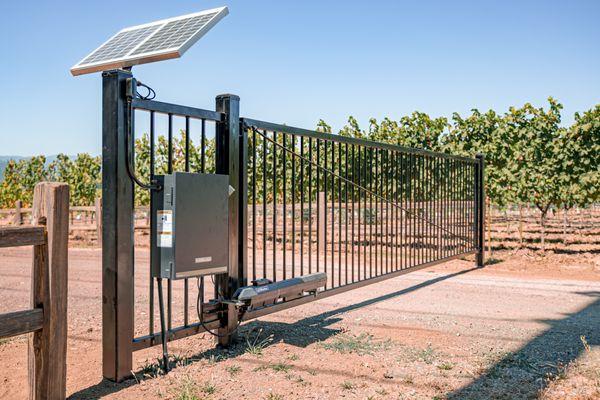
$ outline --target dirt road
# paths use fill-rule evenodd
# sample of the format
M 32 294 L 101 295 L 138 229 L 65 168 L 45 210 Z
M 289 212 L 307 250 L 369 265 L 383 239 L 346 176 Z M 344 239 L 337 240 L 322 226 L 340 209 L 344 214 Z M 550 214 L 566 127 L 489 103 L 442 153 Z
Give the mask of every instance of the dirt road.
M 70 254 L 68 373 L 68 393 L 73 399 L 114 398 L 137 399 L 141 398 L 280 399 L 512 398 L 600 398 L 600 273 L 592 268 L 561 271 L 519 270 L 501 262 L 481 270 L 473 270 L 471 261 L 459 260 L 275 314 L 243 325 L 240 343 L 228 351 L 214 351 L 212 336 L 205 334 L 173 342 L 170 347 L 178 365 L 169 375 L 146 379 L 156 372 L 155 360 L 160 350 L 156 348 L 135 354 L 136 378 L 119 385 L 101 380 L 101 346 L 100 251 L 96 249 L 71 249 Z M 0 249 L 0 313 L 28 307 L 30 258 L 28 249 Z M 27 397 L 26 337 L 19 337 L 0 343 L 0 399 L 18 399 Z

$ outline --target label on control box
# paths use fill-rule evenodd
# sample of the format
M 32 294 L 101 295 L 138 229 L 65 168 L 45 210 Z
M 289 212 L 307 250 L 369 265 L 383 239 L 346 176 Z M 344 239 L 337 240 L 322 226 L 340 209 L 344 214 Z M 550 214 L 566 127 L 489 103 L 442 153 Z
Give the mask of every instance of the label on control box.
M 171 210 L 157 210 L 157 243 L 158 247 L 172 247 L 172 235 L 173 237 L 172 227 L 173 223 L 172 212 Z

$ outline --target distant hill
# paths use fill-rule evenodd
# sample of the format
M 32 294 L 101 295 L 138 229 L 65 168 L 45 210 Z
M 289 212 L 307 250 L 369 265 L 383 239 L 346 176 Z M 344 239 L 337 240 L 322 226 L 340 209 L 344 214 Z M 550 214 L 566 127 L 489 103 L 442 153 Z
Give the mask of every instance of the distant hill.
M 3 179 L 3 174 L 6 167 L 10 159 L 17 160 L 17 161 L 22 159 L 26 157 L 16 156 L 0 156 L 0 183 Z
M 29 157 L 17 156 L 6 156 L 0 155 L 0 183 L 3 179 L 3 177 L 4 171 L 9 161 L 10 160 L 20 161 L 19 160 L 30 158 Z M 48 164 L 54 161 L 57 157 L 57 155 L 49 155 L 51 156 L 46 156 L 46 164 Z M 69 156 L 70 158 L 74 158 L 73 156 Z

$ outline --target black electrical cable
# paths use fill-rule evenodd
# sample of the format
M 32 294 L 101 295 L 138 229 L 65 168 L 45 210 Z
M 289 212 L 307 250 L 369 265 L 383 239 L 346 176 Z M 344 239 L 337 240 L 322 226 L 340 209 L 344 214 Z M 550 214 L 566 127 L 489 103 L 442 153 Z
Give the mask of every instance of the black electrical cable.
M 169 368 L 168 354 L 167 343 L 167 336 L 165 318 L 162 282 L 162 278 L 157 278 L 159 301 L 160 320 L 161 328 L 161 336 L 163 356 L 163 371 L 168 374 Z
M 216 337 L 220 338 L 229 336 L 235 333 L 239 328 L 241 324 L 245 310 L 243 309 L 238 321 L 237 325 L 232 331 L 225 334 L 220 334 L 213 332 L 206 327 L 202 312 L 203 311 L 204 295 L 204 277 L 198 277 L 197 280 L 198 293 L 197 300 L 197 314 L 201 325 L 207 332 Z
M 129 123 L 126 129 L 126 158 L 127 156 L 126 169 L 128 175 L 137 185 L 144 189 L 149 190 L 154 190 L 158 191 L 162 190 L 162 186 L 154 180 L 147 184 L 143 182 L 135 175 L 133 161 L 134 157 L 133 150 L 133 140 L 132 123 Z M 133 109 L 130 99 L 127 104 L 129 116 L 128 120 L 131 121 L 133 120 Z
M 145 96 L 141 95 L 137 90 L 137 87 L 135 90 L 138 97 L 144 100 L 152 100 L 156 97 L 156 93 L 152 88 L 145 84 L 144 84 L 140 81 L 136 81 L 138 87 L 145 87 L 148 92 Z

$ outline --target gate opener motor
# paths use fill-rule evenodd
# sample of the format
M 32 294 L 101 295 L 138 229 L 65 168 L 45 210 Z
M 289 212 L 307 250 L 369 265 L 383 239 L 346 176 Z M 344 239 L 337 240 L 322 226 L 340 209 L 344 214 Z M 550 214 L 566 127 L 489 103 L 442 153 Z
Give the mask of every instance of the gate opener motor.
M 156 225 L 152 231 L 155 236 L 153 240 L 156 261 L 153 266 L 153 276 L 173 280 L 215 274 L 226 273 L 228 264 L 228 212 L 229 180 L 227 175 L 176 172 L 172 174 L 157 177 L 157 182 L 164 190 L 152 191 L 154 220 Z
M 320 272 L 293 278 L 273 283 L 267 279 L 261 279 L 253 281 L 253 285 L 240 288 L 234 293 L 233 297 L 237 302 L 245 307 L 252 308 L 258 308 L 274 304 L 280 300 L 287 301 L 295 299 L 304 296 L 304 293 L 316 294 L 318 289 L 326 285 L 327 276 L 325 272 Z
M 198 290 L 197 308 L 200 324 L 204 325 L 204 307 L 209 305 L 214 309 L 230 312 L 239 312 L 238 327 L 244 313 L 249 310 L 265 307 L 309 295 L 316 295 L 319 288 L 324 287 L 327 279 L 327 274 L 320 272 L 276 282 L 265 279 L 253 280 L 253 285 L 237 289 L 231 299 L 219 298 L 204 304 L 204 276 L 228 273 L 229 251 L 229 196 L 231 192 L 228 175 L 176 172 L 172 174 L 156 176 L 155 189 L 151 190 L 153 216 L 152 221 L 152 276 L 157 277 L 161 323 L 161 339 L 163 347 L 163 370 L 168 371 L 167 335 L 163 302 L 162 279 L 174 280 L 194 277 L 198 278 Z

